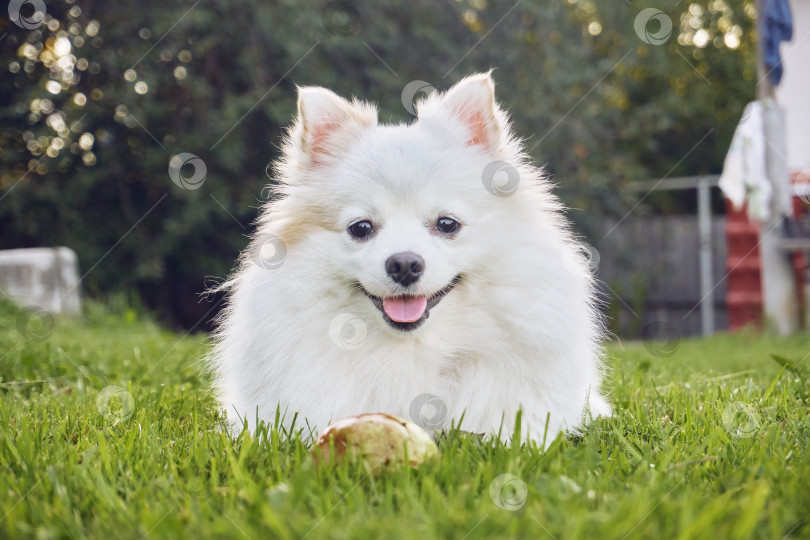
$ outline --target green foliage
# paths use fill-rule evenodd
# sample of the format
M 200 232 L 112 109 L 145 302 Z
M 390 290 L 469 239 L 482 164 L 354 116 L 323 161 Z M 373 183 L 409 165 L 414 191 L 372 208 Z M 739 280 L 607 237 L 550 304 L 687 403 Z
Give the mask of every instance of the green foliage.
M 216 407 L 196 363 L 206 348 L 202 336 L 166 333 L 150 322 L 127 322 L 127 309 L 105 313 L 96 308 L 91 320 L 57 319 L 53 332 L 44 341 L 30 341 L 20 331 L 15 308 L 2 303 L 0 313 L 0 451 L 0 538 L 163 538 L 170 537 L 267 538 L 540 538 L 548 534 L 558 538 L 757 538 L 806 537 L 809 499 L 810 382 L 768 358 L 772 353 L 800 368 L 807 359 L 807 334 L 781 339 L 743 333 L 682 342 L 673 357 L 659 358 L 638 342 L 612 349 L 612 400 L 616 409 L 614 418 L 597 420 L 581 438 L 556 438 L 544 454 L 531 447 L 510 447 L 455 432 L 439 437 L 440 459 L 417 470 L 395 470 L 376 479 L 359 466 L 316 468 L 299 436 L 282 433 L 268 425 L 253 438 L 245 432 L 235 441 L 222 432 Z M 492 481 L 505 473 L 518 478 L 491 497 Z
M 404 86 L 419 79 L 443 90 L 464 75 L 494 67 L 500 100 L 508 107 L 534 158 L 554 175 L 579 230 L 588 237 L 597 235 L 604 215 L 622 215 L 636 202 L 620 191 L 625 182 L 656 177 L 718 172 L 735 123 L 754 91 L 753 4 L 706 0 L 666 8 L 673 34 L 660 46 L 643 42 L 633 26 L 645 3 L 637 2 L 598 4 L 590 0 L 525 1 L 517 4 L 479 0 L 440 3 L 424 0 L 377 3 L 296 1 L 271 2 L 214 0 L 206 3 L 138 2 L 77 3 L 50 1 L 45 25 L 26 31 L 5 20 L 1 68 L 10 70 L 0 81 L 0 248 L 63 244 L 77 249 L 84 270 L 94 268 L 83 283 L 93 293 L 135 289 L 165 320 L 193 325 L 213 307 L 196 301 L 206 275 L 224 277 L 245 240 L 256 207 L 265 198 L 266 166 L 277 157 L 279 137 L 295 112 L 295 85 L 319 85 L 380 103 L 383 121 L 408 121 L 411 117 L 400 102 Z M 166 173 L 171 156 L 184 152 L 198 155 L 208 168 L 204 186 L 191 192 L 175 186 Z M 734 34 L 741 41 L 735 50 L 724 45 L 724 36 Z M 698 30 L 710 37 L 703 48 L 695 45 Z M 67 55 L 56 54 L 66 41 L 73 46 Z

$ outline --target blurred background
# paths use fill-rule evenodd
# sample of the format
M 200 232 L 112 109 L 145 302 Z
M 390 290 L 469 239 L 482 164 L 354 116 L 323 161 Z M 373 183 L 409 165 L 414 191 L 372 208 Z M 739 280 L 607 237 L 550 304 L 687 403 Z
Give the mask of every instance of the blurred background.
M 226 277 L 247 241 L 258 208 L 268 195 L 268 166 L 278 155 L 280 137 L 296 111 L 296 85 L 317 85 L 379 103 L 381 122 L 411 122 L 413 100 L 434 89 L 444 90 L 465 75 L 494 68 L 498 98 L 510 113 L 533 158 L 552 175 L 577 231 L 589 243 L 611 329 L 620 336 L 636 337 L 663 332 L 696 334 L 729 328 L 728 259 L 727 204 L 715 186 L 737 125 L 758 90 L 757 5 L 749 1 L 658 2 L 573 0 L 328 1 L 182 1 L 15 0 L 0 27 L 0 250 L 65 245 L 77 253 L 80 295 L 143 308 L 172 328 L 206 329 L 222 304 L 218 295 L 200 296 L 207 286 Z M 706 301 L 708 267 L 712 295 Z

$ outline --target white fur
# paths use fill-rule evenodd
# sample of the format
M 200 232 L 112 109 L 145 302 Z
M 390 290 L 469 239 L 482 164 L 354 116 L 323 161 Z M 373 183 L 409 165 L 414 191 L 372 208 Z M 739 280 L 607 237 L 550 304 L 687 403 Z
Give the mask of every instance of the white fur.
M 611 409 L 600 389 L 602 323 L 594 304 L 594 288 L 586 260 L 562 216 L 562 208 L 541 171 L 530 164 L 519 142 L 512 136 L 505 113 L 496 105 L 490 74 L 469 76 L 445 94 L 434 94 L 418 106 L 419 120 L 410 125 L 378 125 L 372 105 L 347 101 L 322 88 L 299 89 L 299 117 L 291 129 L 277 167 L 278 195 L 261 212 L 258 230 L 235 275 L 223 286 L 231 293 L 216 336 L 217 344 L 209 359 L 223 407 L 236 430 L 246 421 L 252 430 L 257 419 L 272 422 L 279 406 L 287 424 L 297 412 L 299 427 L 304 417 L 316 433 L 338 418 L 368 412 L 386 412 L 409 418 L 412 401 L 424 394 L 437 395 L 449 411 L 437 427 L 448 428 L 463 415 L 462 430 L 496 434 L 502 425 L 501 439 L 510 440 L 516 411 L 522 408 L 522 438 L 542 441 L 548 414 L 548 442 L 561 430 L 578 430 L 589 416 L 609 415 Z M 417 292 L 431 296 L 459 273 L 463 280 L 430 312 L 429 319 L 417 330 L 404 334 L 389 327 L 371 301 L 353 285 L 356 281 L 377 297 L 403 293 L 385 274 L 384 262 L 391 254 L 406 251 L 418 252 L 426 262 L 425 275 L 415 284 Z M 483 170 L 494 161 L 505 161 L 519 172 L 520 182 L 513 196 L 494 196 L 482 185 Z M 251 262 L 270 234 L 286 244 L 286 257 L 280 267 L 268 270 Z M 447 214 L 464 223 L 460 232 L 452 240 L 430 233 L 429 225 Z M 354 241 L 345 229 L 360 218 L 373 220 L 379 232 L 368 242 Z M 361 333 L 342 341 L 339 324 L 349 318 Z

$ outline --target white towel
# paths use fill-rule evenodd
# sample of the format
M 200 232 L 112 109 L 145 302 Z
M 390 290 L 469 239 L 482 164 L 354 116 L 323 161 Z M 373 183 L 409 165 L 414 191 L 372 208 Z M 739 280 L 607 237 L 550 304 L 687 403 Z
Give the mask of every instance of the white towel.
M 741 120 L 736 129 L 728 152 L 725 159 L 723 170 L 719 183 L 720 188 L 736 209 L 741 208 L 746 202 L 748 218 L 765 222 L 770 216 L 770 205 L 772 194 L 772 185 L 767 176 L 765 161 L 765 139 L 763 133 L 763 105 L 757 100 L 747 105 Z

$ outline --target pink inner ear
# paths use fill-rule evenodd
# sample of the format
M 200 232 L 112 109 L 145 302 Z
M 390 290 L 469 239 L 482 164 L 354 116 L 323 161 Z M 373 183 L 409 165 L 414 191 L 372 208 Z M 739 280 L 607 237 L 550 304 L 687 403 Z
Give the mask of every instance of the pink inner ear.
M 340 123 L 333 119 L 325 118 L 321 118 L 310 130 L 308 143 L 310 148 L 310 158 L 314 164 L 324 164 L 326 158 L 330 157 L 335 155 L 329 144 L 329 140 L 340 127 Z
M 468 103 L 455 111 L 458 118 L 464 123 L 467 128 L 469 133 L 469 137 L 466 143 L 467 146 L 481 145 L 489 148 L 491 145 L 491 119 L 487 117 L 484 112 L 471 106 L 472 104 Z

